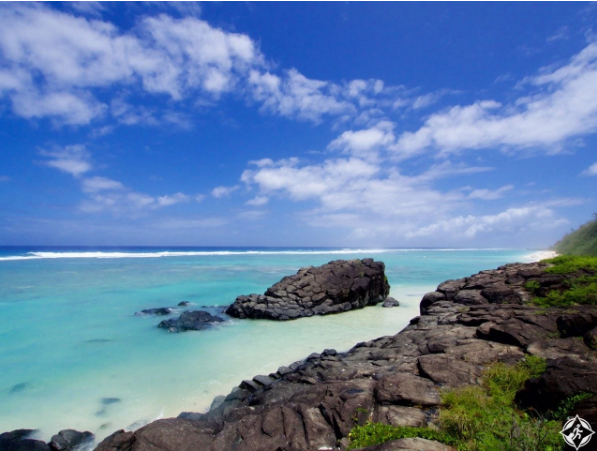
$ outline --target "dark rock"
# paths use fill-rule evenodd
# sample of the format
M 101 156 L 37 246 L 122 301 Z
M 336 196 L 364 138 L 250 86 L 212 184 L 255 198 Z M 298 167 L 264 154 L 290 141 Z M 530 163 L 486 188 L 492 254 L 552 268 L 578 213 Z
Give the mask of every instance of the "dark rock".
M 387 308 L 392 307 L 396 307 L 400 305 L 399 303 L 400 302 L 395 299 L 391 297 L 387 297 L 383 303 L 382 302 L 382 307 L 386 307 Z
M 267 290 L 264 295 L 252 294 L 248 296 L 239 296 L 236 300 L 225 312 L 231 316 L 241 318 L 287 320 L 316 315 L 339 313 L 376 304 L 382 301 L 388 296 L 390 288 L 384 273 L 385 267 L 382 262 L 376 262 L 370 259 L 343 261 L 334 261 L 319 267 L 301 268 L 295 276 L 285 277 Z
M 22 429 L 12 431 L 0 434 L 0 450 L 5 451 L 50 451 L 50 447 L 45 443 L 41 441 L 29 438 L 33 434 L 37 431 L 34 430 Z
M 159 323 L 158 327 L 167 329 L 172 332 L 181 332 L 191 330 L 202 330 L 210 327 L 214 324 L 223 322 L 224 320 L 218 316 L 214 316 L 205 311 L 197 310 L 199 311 L 188 311 L 181 314 L 179 318 L 166 320 Z
M 186 301 L 182 301 L 178 303 L 178 306 L 181 307 L 186 307 L 190 305 L 190 302 Z
M 140 312 L 135 313 L 136 316 L 148 315 L 152 315 L 161 316 L 168 315 L 172 312 L 172 308 L 162 307 L 164 308 L 159 308 L 145 309 Z
M 390 405 L 386 406 L 378 406 L 375 410 L 373 421 L 379 423 L 388 424 L 393 426 L 422 427 L 426 425 L 426 416 L 421 409 L 410 407 Z
M 177 419 L 184 419 L 193 421 L 197 421 L 202 419 L 204 415 L 204 414 L 193 412 L 182 412 L 178 415 Z M 214 400 L 215 402 L 215 397 Z M 213 402 L 212 405 L 213 407 Z
M 324 356 L 335 356 L 337 355 L 337 351 L 334 349 L 325 349 L 322 353 L 321 355 Z
M 440 404 L 441 400 L 439 393 L 431 381 L 411 374 L 403 373 L 398 373 L 386 375 L 382 377 L 375 392 L 375 397 L 378 402 L 382 404 L 397 404 L 409 406 L 415 405 L 432 406 Z
M 115 432 L 106 438 L 96 447 L 94 451 L 131 451 L 136 439 L 134 432 L 126 432 L 122 429 Z
M 88 431 L 82 432 L 70 429 L 60 431 L 60 432 L 52 437 L 49 445 L 52 450 L 59 451 L 73 451 L 82 446 L 89 445 L 94 441 L 94 434 Z
M 429 307 L 435 303 L 446 299 L 446 295 L 443 293 L 436 291 L 437 292 L 432 292 L 425 294 L 420 303 L 420 314 L 423 315 L 427 314 Z
M 272 384 L 274 380 L 268 376 L 264 375 L 258 375 L 253 378 L 253 382 L 254 381 L 262 385 L 267 387 L 271 385 Z
M 118 403 L 122 402 L 120 398 L 110 397 L 107 398 L 102 398 L 101 403 L 104 406 Z
M 481 290 L 481 294 L 488 302 L 496 304 L 518 304 L 522 302 L 521 296 L 514 290 L 505 286 L 503 287 L 497 286 L 499 287 L 492 287 Z
M 540 377 L 531 379 L 526 382 L 524 388 L 518 391 L 516 395 L 516 401 L 522 408 L 532 408 L 540 412 L 555 409 L 564 400 L 570 396 L 583 392 L 597 394 L 597 363 L 582 362 L 577 359 L 567 358 L 548 360 L 547 369 Z
M 597 351 L 597 327 L 592 329 L 585 334 L 583 338 L 585 343 L 591 350 L 596 351 Z
M 241 389 L 246 390 L 252 393 L 256 392 L 261 386 L 260 384 L 252 380 L 243 380 L 239 386 Z
M 581 337 L 591 330 L 597 327 L 597 312 L 589 310 L 571 314 L 567 314 L 560 316 L 557 320 L 557 327 L 563 337 Z

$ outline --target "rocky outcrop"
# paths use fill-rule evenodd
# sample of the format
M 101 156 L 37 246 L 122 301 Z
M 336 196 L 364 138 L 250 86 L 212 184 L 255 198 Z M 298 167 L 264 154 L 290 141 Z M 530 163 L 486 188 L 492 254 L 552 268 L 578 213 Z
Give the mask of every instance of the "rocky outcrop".
M 54 451 L 75 451 L 86 445 L 90 445 L 94 439 L 94 434 L 88 431 L 82 432 L 70 429 L 60 431 L 60 432 L 52 437 L 49 446 Z
M 427 293 L 422 300 L 420 306 L 420 314 L 425 314 L 430 306 L 439 301 L 449 301 L 467 306 L 490 304 L 514 304 L 521 305 L 538 296 L 542 297 L 552 290 L 566 290 L 566 281 L 594 273 L 588 271 L 580 270 L 570 274 L 563 275 L 546 273 L 545 270 L 550 264 L 541 262 L 527 264 L 517 263 L 504 265 L 492 270 L 484 270 L 475 275 L 460 279 L 446 281 L 439 285 L 435 292 Z M 525 286 L 534 286 L 533 291 L 528 290 Z M 596 321 L 593 327 L 597 326 Z
M 388 297 L 390 287 L 385 276 L 385 267 L 383 263 L 368 259 L 358 260 L 340 260 L 334 261 L 319 267 L 301 268 L 296 275 L 286 277 L 268 289 L 264 295 L 252 294 L 248 296 L 239 296 L 226 311 L 228 315 L 239 318 L 287 320 L 316 315 L 339 313 L 379 303 Z
M 181 314 L 178 318 L 161 321 L 157 327 L 166 329 L 170 332 L 181 332 L 193 330 L 203 330 L 209 328 L 215 324 L 225 322 L 222 318 L 212 315 L 208 312 L 200 310 L 195 311 L 188 311 Z
M 382 307 L 386 308 L 397 307 L 401 304 L 398 303 L 400 302 L 395 299 L 391 297 L 387 297 L 383 303 L 382 302 Z

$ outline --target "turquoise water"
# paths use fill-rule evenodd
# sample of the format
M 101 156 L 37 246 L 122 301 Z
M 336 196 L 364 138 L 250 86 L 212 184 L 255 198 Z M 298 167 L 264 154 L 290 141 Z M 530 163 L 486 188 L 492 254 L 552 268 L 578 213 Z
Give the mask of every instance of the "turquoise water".
M 176 416 L 181 411 L 205 411 L 215 395 L 226 394 L 243 379 L 274 371 L 278 367 L 327 348 L 346 350 L 357 342 L 396 333 L 418 314 L 418 304 L 422 295 L 444 280 L 462 277 L 509 262 L 529 260 L 528 251 L 510 250 L 287 250 L 201 249 L 46 249 L 0 248 L 0 432 L 20 428 L 36 428 L 45 440 L 64 427 L 91 431 L 101 438 L 119 428 L 132 429 L 157 418 Z M 385 262 L 392 295 L 402 303 L 395 309 L 372 307 L 339 315 L 309 318 L 288 322 L 230 320 L 208 331 L 171 334 L 156 327 L 161 317 L 138 317 L 133 314 L 145 308 L 175 306 L 182 301 L 192 302 L 191 308 L 205 307 L 215 314 L 241 294 L 260 293 L 286 275 L 293 274 L 302 266 L 318 265 L 340 258 L 360 258 L 371 257 Z

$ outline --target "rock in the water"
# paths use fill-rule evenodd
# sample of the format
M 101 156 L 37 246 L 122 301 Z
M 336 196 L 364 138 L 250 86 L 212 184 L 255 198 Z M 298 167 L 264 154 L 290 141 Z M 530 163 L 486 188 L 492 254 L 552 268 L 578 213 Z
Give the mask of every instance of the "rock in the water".
M 45 443 L 41 441 L 29 438 L 36 430 L 22 429 L 12 431 L 0 434 L 0 450 L 5 451 L 50 451 L 50 447 Z
M 383 303 L 382 302 L 382 307 L 390 308 L 391 307 L 396 307 L 400 305 L 398 301 L 395 299 L 391 297 L 387 297 Z
M 384 273 L 385 265 L 372 259 L 355 260 L 338 260 L 319 267 L 301 268 L 296 275 L 286 277 L 268 289 L 264 295 L 252 294 L 248 296 L 239 296 L 236 300 L 225 312 L 231 316 L 241 318 L 287 320 L 316 315 L 339 313 L 376 304 L 387 298 L 390 288 Z
M 70 429 L 60 431 L 60 432 L 52 437 L 49 445 L 52 450 L 59 451 L 73 451 L 83 446 L 92 442 L 95 435 L 88 431 L 82 432 Z
M 179 318 L 165 320 L 159 323 L 158 327 L 167 329 L 172 332 L 181 332 L 191 330 L 202 330 L 210 327 L 214 324 L 223 322 L 224 320 L 205 311 L 198 310 L 196 311 L 188 311 L 181 314 Z
M 178 303 L 178 306 L 181 307 L 186 307 L 190 305 L 190 302 L 186 301 L 182 301 Z
M 136 316 L 151 315 L 162 316 L 169 315 L 172 311 L 172 309 L 167 307 L 163 307 L 161 308 L 157 308 L 145 309 L 140 312 L 135 313 Z

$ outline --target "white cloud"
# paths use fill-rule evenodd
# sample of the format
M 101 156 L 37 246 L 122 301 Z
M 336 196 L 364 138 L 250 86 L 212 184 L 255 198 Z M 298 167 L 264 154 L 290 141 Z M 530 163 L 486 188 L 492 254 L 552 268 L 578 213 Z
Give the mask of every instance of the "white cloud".
M 253 91 L 253 96 L 263 103 L 263 110 L 274 112 L 283 116 L 296 117 L 317 122 L 325 115 L 334 115 L 351 114 L 357 111 L 355 106 L 351 103 L 340 98 L 337 85 L 332 84 L 324 81 L 309 79 L 294 69 L 290 69 L 283 78 L 268 72 L 262 73 L 256 70 L 252 70 L 249 75 L 248 82 Z
M 95 193 L 100 191 L 111 190 L 120 190 L 125 187 L 119 182 L 108 178 L 96 176 L 91 178 L 84 179 L 82 182 L 82 188 L 84 192 L 91 193 Z
M 547 38 L 547 42 L 552 42 L 569 39 L 569 27 L 567 26 L 561 26 L 555 34 Z
M 482 189 L 475 189 L 469 193 L 468 198 L 472 199 L 491 200 L 499 199 L 503 197 L 506 192 L 510 191 L 515 187 L 512 185 L 506 185 L 496 190 Z
M 558 227 L 568 222 L 565 219 L 556 219 L 554 211 L 544 206 L 526 206 L 517 208 L 510 208 L 498 214 L 479 216 L 474 215 L 453 217 L 449 219 L 436 222 L 422 227 L 415 231 L 407 233 L 407 237 L 411 238 L 424 236 L 441 235 L 471 239 L 482 233 L 488 233 L 497 231 L 504 232 L 510 231 L 518 234 L 522 229 L 535 230 Z
M 79 17 L 38 4 L 12 4 L 0 6 L 0 52 L 3 58 L 0 67 L 0 91 L 11 98 L 15 113 L 27 118 L 50 117 L 69 124 L 86 124 L 103 113 L 106 107 L 91 93 L 94 89 L 118 84 L 129 86 L 139 83 L 146 92 L 166 94 L 179 101 L 189 92 L 215 96 L 232 89 L 250 68 L 261 66 L 262 57 L 251 39 L 246 35 L 231 33 L 212 27 L 206 22 L 193 17 L 175 19 L 164 14 L 154 17 L 144 16 L 133 30 L 121 32 L 112 23 Z M 12 75 L 26 73 L 25 77 Z M 31 74 L 37 75 L 35 83 Z
M 393 132 L 394 124 L 388 121 L 381 121 L 373 127 L 368 129 L 355 131 L 350 130 L 343 133 L 329 144 L 327 148 L 334 149 L 339 149 L 356 156 L 363 156 L 370 155 L 371 151 L 387 146 L 395 142 L 395 138 Z
M 76 177 L 78 177 L 92 169 L 92 166 L 90 162 L 91 155 L 83 145 L 70 145 L 72 146 L 57 147 L 50 151 L 44 150 L 40 150 L 40 155 L 50 158 L 43 163 L 46 165 L 68 173 Z
M 467 149 L 477 149 L 503 146 L 512 149 L 539 147 L 549 152 L 556 152 L 565 140 L 597 130 L 597 95 L 589 95 L 597 91 L 597 43 L 591 43 L 565 66 L 525 79 L 523 85 L 534 87 L 538 91 L 525 97 L 520 97 L 514 104 L 505 106 L 495 101 L 479 101 L 467 106 L 456 106 L 445 112 L 433 114 L 417 132 L 405 132 L 400 136 L 395 150 L 404 156 L 411 156 L 429 148 L 434 148 L 445 154 Z
M 213 189 L 211 193 L 213 197 L 217 198 L 221 198 L 230 196 L 231 193 L 235 191 L 240 187 L 236 185 L 237 186 L 226 187 L 228 186 L 219 186 Z
M 200 218 L 196 219 L 192 218 L 171 218 L 157 222 L 152 226 L 162 229 L 183 229 L 206 228 L 222 227 L 228 223 L 226 219 L 214 217 L 209 217 L 205 218 Z
M 196 202 L 200 203 L 201 202 L 205 199 L 206 196 L 203 194 L 196 194 L 194 198 Z
M 446 89 L 442 89 L 442 90 L 434 92 L 419 96 L 414 100 L 412 107 L 415 110 L 427 107 L 436 103 L 444 96 L 450 94 L 455 94 L 459 92 L 457 91 Z
M 247 205 L 258 206 L 262 206 L 268 203 L 269 199 L 267 196 L 256 196 L 256 197 L 246 202 Z
M 157 207 L 162 207 L 169 206 L 180 203 L 185 202 L 189 200 L 188 196 L 180 192 L 173 195 L 166 195 L 157 197 L 156 204 Z
M 597 163 L 595 163 L 580 174 L 582 175 L 589 176 L 593 176 L 597 175 Z

